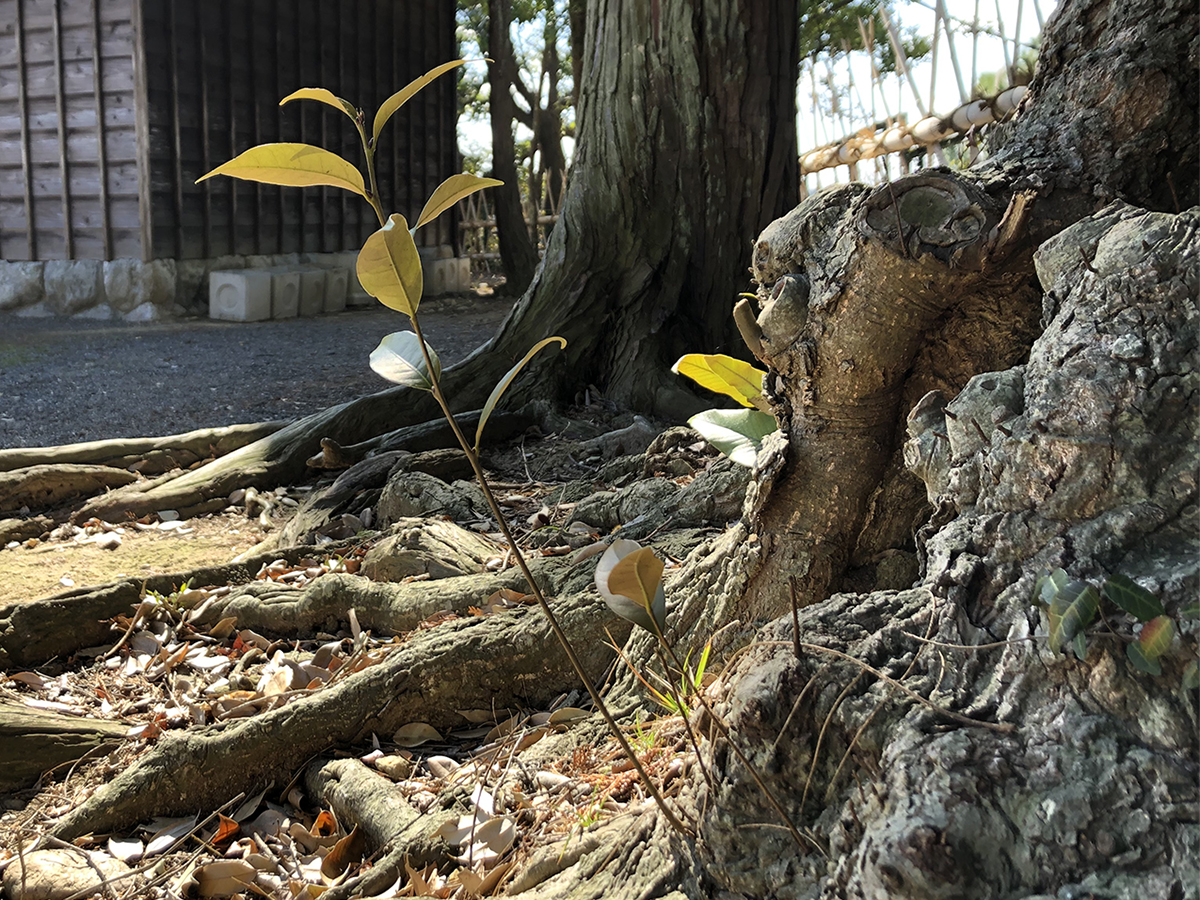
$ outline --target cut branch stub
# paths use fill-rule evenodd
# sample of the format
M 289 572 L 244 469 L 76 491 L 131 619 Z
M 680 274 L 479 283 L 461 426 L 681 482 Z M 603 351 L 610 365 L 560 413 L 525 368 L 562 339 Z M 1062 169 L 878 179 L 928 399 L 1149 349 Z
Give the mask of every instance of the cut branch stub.
M 926 172 L 877 187 L 848 186 L 817 194 L 765 229 L 755 246 L 754 269 L 762 311 L 757 318 L 770 373 L 770 399 L 788 437 L 789 465 L 771 493 L 759 493 L 750 509 L 751 525 L 769 544 L 766 564 L 756 579 L 756 613 L 779 614 L 789 601 L 779 586 L 795 577 L 801 602 L 817 602 L 836 588 L 867 523 L 870 497 L 884 485 L 891 461 L 898 460 L 906 413 L 931 389 L 952 397 L 976 372 L 1014 364 L 1027 350 L 1041 305 L 1029 252 L 1022 225 L 1029 198 L 1012 205 L 1007 191 L 993 196 L 987 184 L 950 171 Z M 911 523 L 924 498 L 910 491 L 913 508 L 888 514 Z
M 940 175 L 920 174 L 876 189 L 866 200 L 856 216 L 856 225 L 863 236 L 880 240 L 900 255 L 915 259 L 929 253 L 952 268 L 976 269 L 980 267 L 984 248 L 980 240 L 1000 219 L 990 208 L 994 203 L 969 182 Z

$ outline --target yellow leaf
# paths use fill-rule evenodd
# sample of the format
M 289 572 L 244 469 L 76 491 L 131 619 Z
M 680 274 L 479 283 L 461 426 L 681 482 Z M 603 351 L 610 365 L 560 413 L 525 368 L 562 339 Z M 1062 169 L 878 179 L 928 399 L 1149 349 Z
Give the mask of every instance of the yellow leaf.
M 478 452 L 484 428 L 489 418 L 503 394 L 522 369 L 542 348 L 553 342 L 558 342 L 563 349 L 567 344 L 566 339 L 560 336 L 553 336 L 540 341 L 531 348 L 524 357 L 505 374 L 492 391 L 484 405 L 477 428 L 474 446 L 475 451 Z
M 414 228 L 419 228 L 435 218 L 452 205 L 470 194 L 491 186 L 498 186 L 503 184 L 501 180 L 480 177 L 466 173 L 462 173 L 451 176 L 441 183 L 426 203 Z
M 364 290 L 388 307 L 404 313 L 411 318 L 415 315 L 423 292 L 423 276 L 420 257 L 403 215 L 393 214 L 385 225 L 368 238 L 357 258 L 357 273 Z
M 610 592 L 624 596 L 632 600 L 640 606 L 649 609 L 657 591 L 665 565 L 654 553 L 652 548 L 644 547 L 625 556 L 615 565 L 608 576 L 607 587 Z
M 467 60 L 454 60 L 438 66 L 414 80 L 386 100 L 379 108 L 374 121 L 373 132 L 373 140 L 377 143 L 383 127 L 391 116 L 407 102 L 413 96 L 442 74 L 464 64 Z
M 679 359 L 672 368 L 673 372 L 687 376 L 709 390 L 729 396 L 745 407 L 756 407 L 761 397 L 762 378 L 765 372 L 741 360 L 721 354 L 687 354 Z
M 430 741 L 438 741 L 442 739 L 440 733 L 427 723 L 411 723 L 400 728 L 393 736 L 393 742 L 402 747 L 414 747 Z
M 324 88 L 301 88 L 281 100 L 279 105 L 282 106 L 293 100 L 302 99 L 309 99 L 324 103 L 343 112 L 357 123 L 357 110 L 353 105 Z
M 347 161 L 327 150 L 303 143 L 274 143 L 261 145 L 249 149 L 198 179 L 197 183 L 219 174 L 256 182 L 288 186 L 330 186 L 342 188 L 366 197 L 367 193 L 361 172 Z

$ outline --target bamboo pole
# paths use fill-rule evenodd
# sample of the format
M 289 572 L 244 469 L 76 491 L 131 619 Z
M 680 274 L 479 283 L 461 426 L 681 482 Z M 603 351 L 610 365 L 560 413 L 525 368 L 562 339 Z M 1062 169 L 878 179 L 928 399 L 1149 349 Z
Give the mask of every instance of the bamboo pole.
M 1012 87 L 1015 83 L 1015 65 L 1009 54 L 1007 38 L 1004 35 L 1004 26 L 1000 0 L 995 0 L 996 11 L 998 28 L 1001 33 L 1001 45 L 1004 58 L 1005 66 L 1008 76 L 1008 86 Z
M 958 89 L 960 103 L 965 103 L 969 101 L 970 95 L 964 82 L 962 73 L 953 37 L 953 31 L 950 27 L 950 23 L 946 9 L 944 0 L 937 0 L 938 11 L 943 18 L 943 31 L 946 37 L 947 49 L 955 75 Z
M 927 111 L 918 88 L 909 67 L 903 47 L 895 27 L 885 7 L 881 6 L 880 11 L 901 72 L 907 81 L 912 92 L 919 111 L 923 117 L 927 115 Z

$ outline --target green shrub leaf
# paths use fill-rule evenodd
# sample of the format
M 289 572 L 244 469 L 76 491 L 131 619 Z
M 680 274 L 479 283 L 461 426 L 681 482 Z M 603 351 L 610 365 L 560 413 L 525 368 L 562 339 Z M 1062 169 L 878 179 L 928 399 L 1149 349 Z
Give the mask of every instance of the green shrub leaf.
M 256 182 L 287 186 L 330 186 L 342 188 L 367 198 L 367 193 L 361 172 L 350 163 L 327 150 L 303 143 L 272 143 L 252 147 L 198 179 L 197 183 L 219 174 Z
M 1034 593 L 1035 600 L 1047 606 L 1051 604 L 1058 591 L 1071 580 L 1063 568 L 1056 568 L 1041 576 L 1036 583 Z
M 374 120 L 373 131 L 373 139 L 376 144 L 383 127 L 391 116 L 405 104 L 413 96 L 442 74 L 464 64 L 466 60 L 459 59 L 439 65 L 411 82 L 386 100 L 379 108 Z
M 474 449 L 478 453 L 483 431 L 487 421 L 504 393 L 527 363 L 543 348 L 553 342 L 558 342 L 563 349 L 567 344 L 566 339 L 560 336 L 553 336 L 540 341 L 531 348 L 524 357 L 503 376 L 492 391 L 483 407 L 475 436 Z
M 694 353 L 682 356 L 672 367 L 672 372 L 686 376 L 711 391 L 729 396 L 745 407 L 751 408 L 758 407 L 762 401 L 762 379 L 767 373 L 739 359 L 720 354 L 704 354 Z
M 1062 647 L 1084 631 L 1094 618 L 1099 608 L 1099 596 L 1094 587 L 1084 581 L 1071 581 L 1058 590 L 1051 603 L 1048 616 L 1050 624 L 1049 645 L 1052 653 L 1059 653 Z
M 1165 610 L 1158 598 L 1126 576 L 1118 574 L 1108 577 L 1103 586 L 1103 596 L 1128 613 L 1134 616 L 1141 622 L 1147 622 L 1165 614 Z
M 390 308 L 404 313 L 411 318 L 415 315 L 423 292 L 423 274 L 420 258 L 412 236 L 402 215 L 393 214 L 385 225 L 368 238 L 357 258 L 357 273 L 364 290 Z
M 414 230 L 431 221 L 455 203 L 467 196 L 488 187 L 503 185 L 502 181 L 492 178 L 485 178 L 466 173 L 459 173 L 451 176 L 442 182 L 426 203 L 415 225 Z
M 778 430 L 778 424 L 773 416 L 755 409 L 730 410 L 714 409 L 697 414 L 688 420 L 689 425 L 702 435 L 705 439 L 735 463 L 752 468 L 763 439 L 768 435 Z
M 1128 658 L 1135 668 L 1148 674 L 1157 676 L 1162 674 L 1161 665 L 1157 658 L 1147 658 L 1138 643 L 1131 643 L 1126 646 L 1126 653 Z
M 369 356 L 370 367 L 385 379 L 396 384 L 427 391 L 432 389 L 432 380 L 416 334 L 410 331 L 391 333 L 384 337 L 377 348 Z M 435 377 L 441 377 L 441 362 L 433 348 L 426 344 Z
M 1152 660 L 1162 656 L 1170 646 L 1175 634 L 1174 624 L 1171 618 L 1166 615 L 1162 615 L 1143 625 L 1137 644 L 1146 658 Z
M 1196 619 L 1200 618 L 1200 603 L 1193 603 L 1183 607 L 1179 611 L 1179 618 L 1184 619 Z

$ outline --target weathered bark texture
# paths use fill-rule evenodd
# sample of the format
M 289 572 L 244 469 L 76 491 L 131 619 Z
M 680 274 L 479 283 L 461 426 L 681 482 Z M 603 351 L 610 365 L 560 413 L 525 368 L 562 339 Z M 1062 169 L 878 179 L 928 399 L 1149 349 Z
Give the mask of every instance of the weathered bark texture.
M 1044 619 L 1031 597 L 1038 570 L 1056 565 L 1092 581 L 1121 572 L 1154 591 L 1172 616 L 1199 591 L 1196 402 L 1200 382 L 1195 371 L 1200 209 L 1177 217 L 1117 205 L 1069 229 L 1040 249 L 1037 268 L 1045 286 L 1047 326 L 1024 367 L 979 376 L 949 407 L 958 418 L 916 428 L 911 459 L 928 474 L 930 491 L 951 516 L 926 542 L 926 571 L 918 589 L 836 597 L 801 612 L 801 639 L 853 655 L 944 707 L 1015 728 L 1011 734 L 954 724 L 850 665 L 810 648 L 794 657 L 790 616 L 771 624 L 727 679 L 733 690 L 723 709 L 753 760 L 837 864 L 831 873 L 822 854 L 797 855 L 784 832 L 756 827 L 754 842 L 744 836 L 755 823 L 772 824 L 771 813 L 742 768 L 718 744 L 714 756 L 719 795 L 706 798 L 702 842 L 710 874 L 722 887 L 751 896 L 888 898 L 1078 896 L 1195 898 L 1198 720 L 1195 694 L 1179 688 L 1183 667 L 1196 652 L 1192 637 L 1170 654 L 1158 679 L 1136 671 L 1122 652 L 1132 621 L 1108 611 L 1115 636 L 1099 630 L 1084 661 L 1047 651 Z M 930 467 L 927 452 L 948 444 L 946 455 Z M 930 428 L 949 434 L 949 441 L 920 439 Z M 922 645 L 923 635 L 949 646 Z
M 179 814 L 198 808 L 212 809 L 241 790 L 254 791 L 331 747 L 369 741 L 371 734 L 390 735 L 403 725 L 423 721 L 443 730 L 463 723 L 455 709 L 497 709 L 544 705 L 574 686 L 575 676 L 543 616 L 536 609 L 523 609 L 504 616 L 469 618 L 418 633 L 382 662 L 284 707 L 249 718 L 180 735 L 169 734 L 147 755 L 62 819 L 54 831 L 65 840 L 90 831 L 102 831 L 163 814 Z M 605 640 L 605 627 L 620 629 L 604 606 L 578 594 L 555 602 L 555 611 L 589 676 L 598 680 L 613 658 Z
M 0 793 L 17 790 L 33 784 L 44 773 L 64 763 L 72 763 L 90 752 L 119 745 L 127 733 L 127 726 L 119 722 L 82 718 L 59 712 L 34 709 L 19 703 L 0 699 Z
M 568 397 L 591 382 L 612 399 L 675 420 L 701 407 L 667 369 L 682 352 L 705 350 L 740 352 L 727 306 L 744 283 L 744 240 L 791 206 L 797 195 L 794 74 L 797 63 L 795 4 L 773 0 L 648 4 L 593 0 L 587 8 L 577 150 L 562 212 L 536 279 L 492 344 L 491 351 L 504 359 L 517 358 L 534 342 L 552 333 L 568 338 L 568 347 L 523 381 Z

